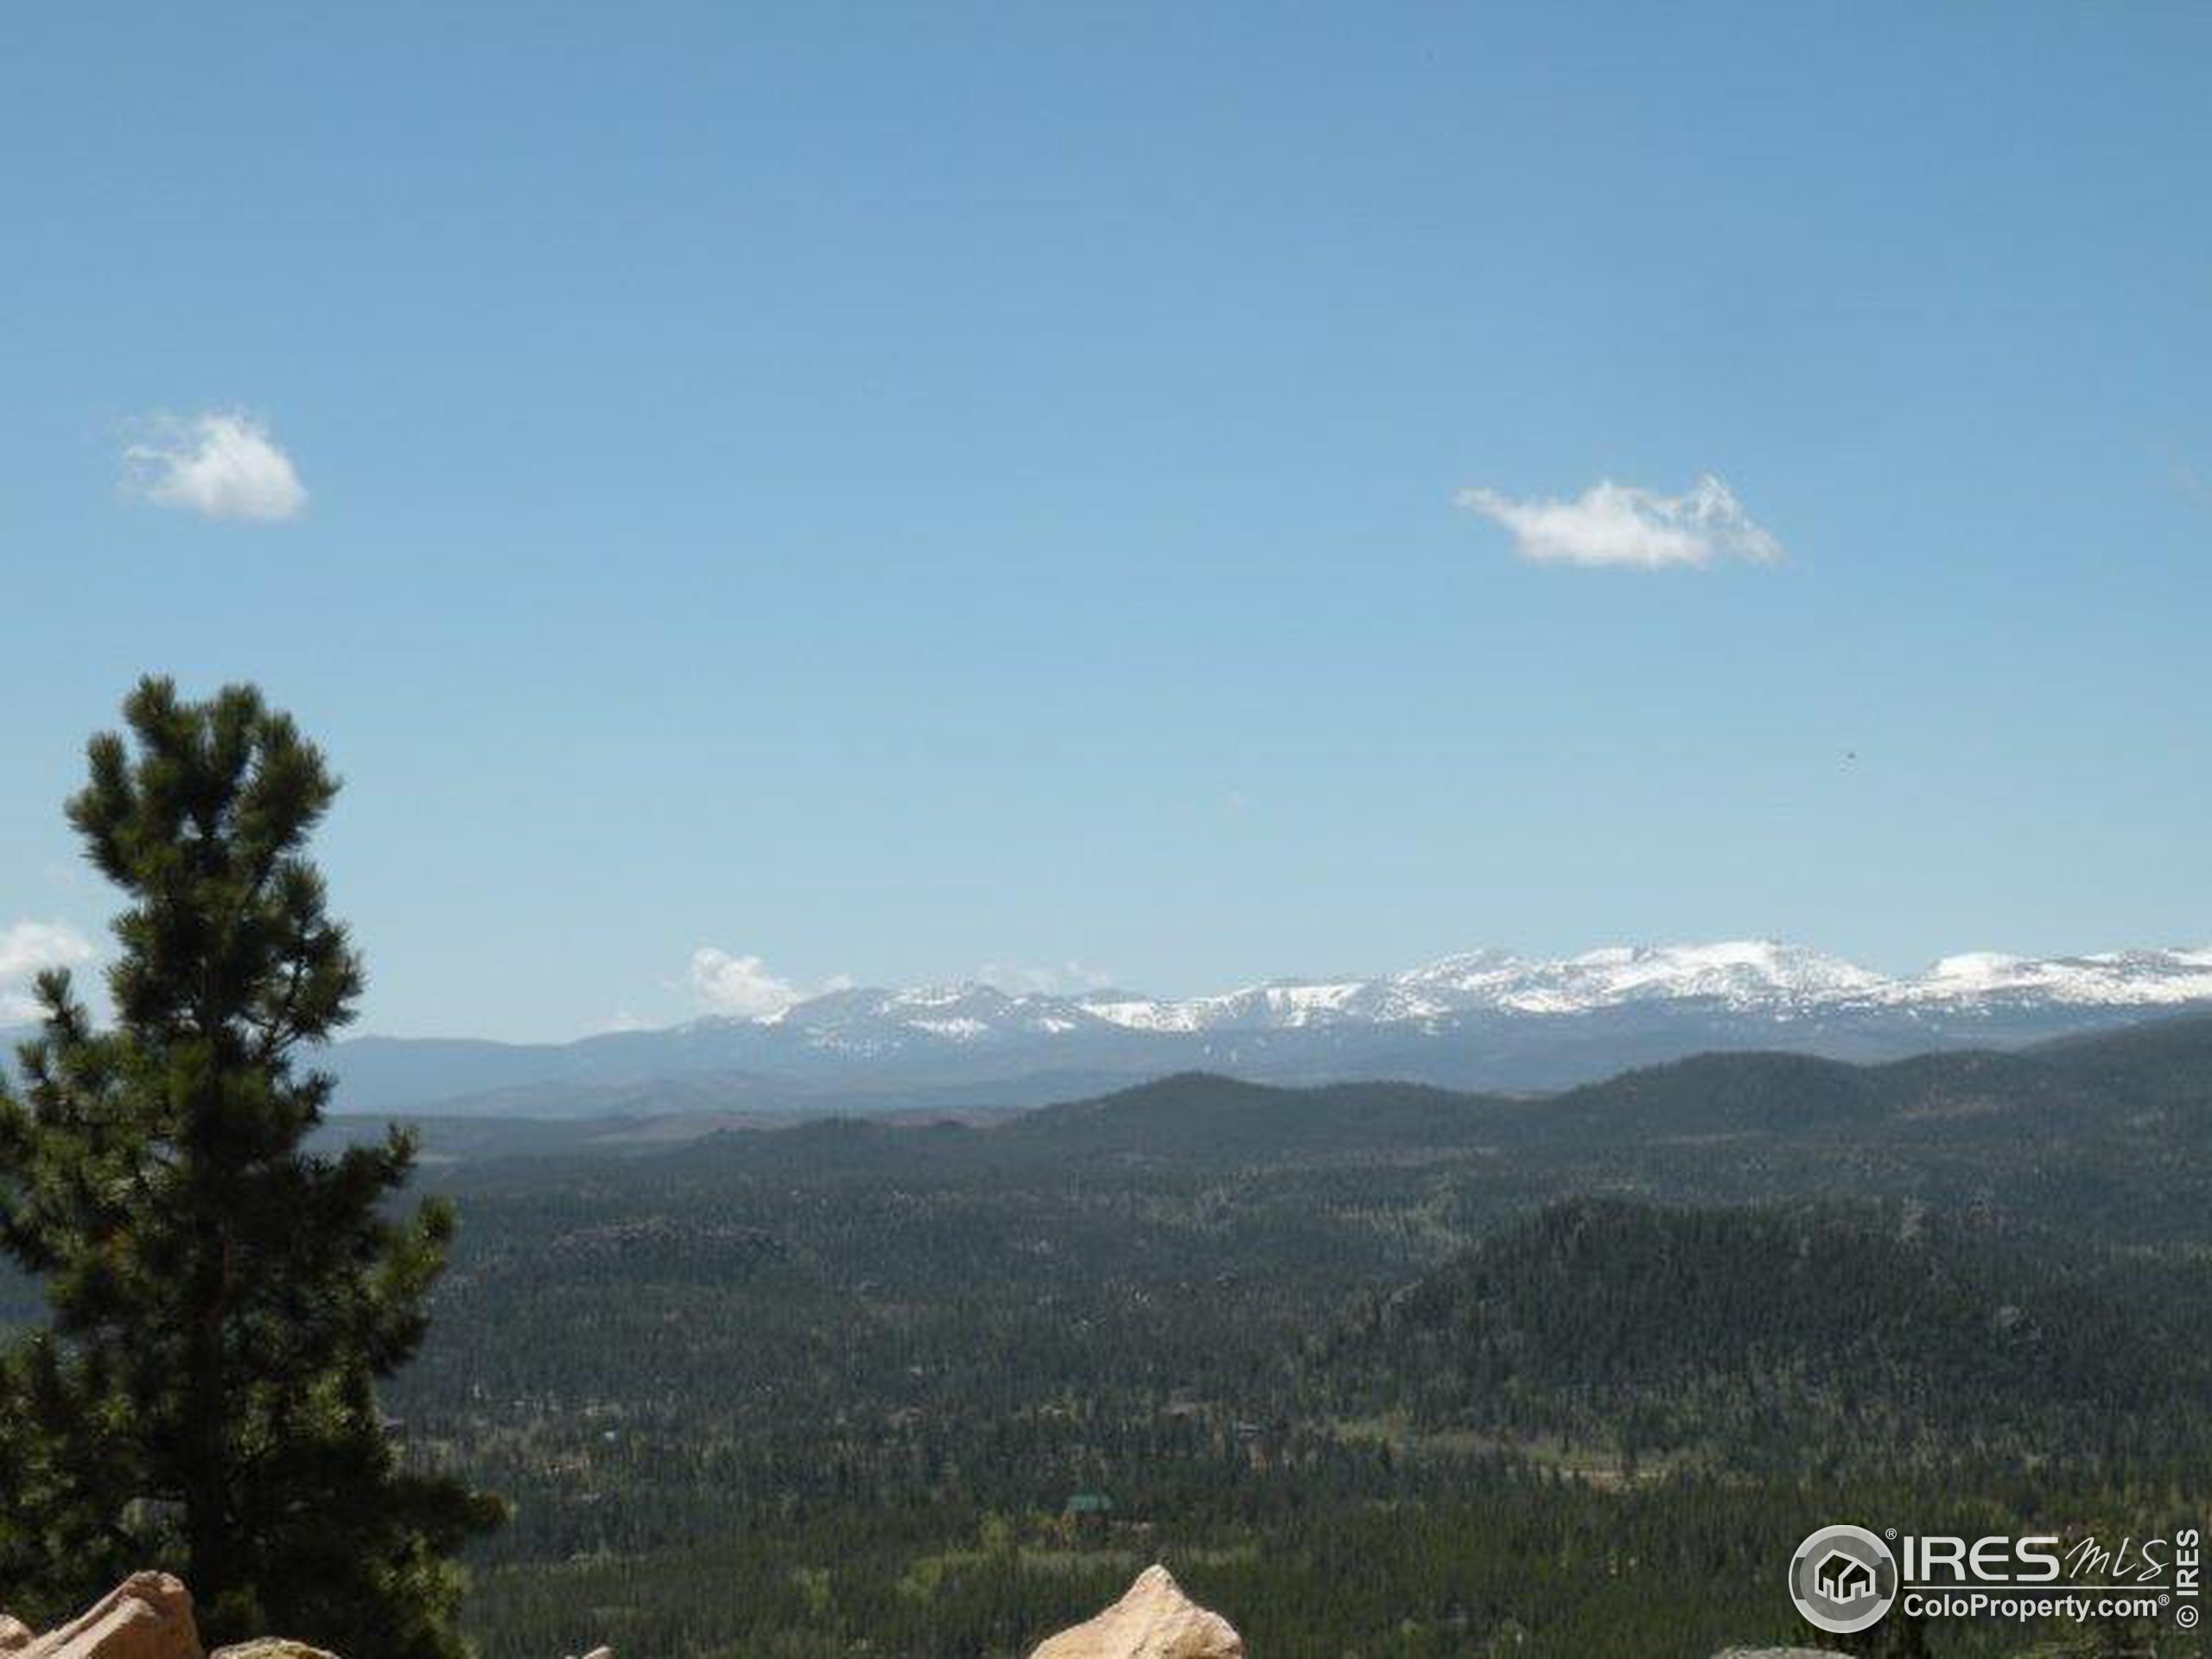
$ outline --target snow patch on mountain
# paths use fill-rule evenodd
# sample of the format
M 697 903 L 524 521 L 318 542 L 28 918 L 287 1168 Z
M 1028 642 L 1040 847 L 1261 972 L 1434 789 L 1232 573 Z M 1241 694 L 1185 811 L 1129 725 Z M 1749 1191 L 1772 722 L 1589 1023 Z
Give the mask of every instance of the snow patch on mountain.
M 1609 947 L 1555 960 L 1528 960 L 1496 949 L 1457 955 L 1405 972 L 1376 976 L 1282 980 L 1209 995 L 1162 1000 L 1117 990 L 1070 995 L 1007 991 L 981 982 L 894 990 L 848 988 L 815 998 L 760 1020 L 800 1031 L 813 1046 L 882 1053 L 917 1039 L 976 1047 L 1090 1033 L 1174 1033 L 1298 1032 L 1357 1026 L 1434 1027 L 1471 1018 L 1568 1016 L 1638 1005 L 1693 1004 L 1778 1020 L 1885 1008 L 1972 1013 L 1978 1007 L 2175 1006 L 2212 1000 L 2212 949 L 2138 950 L 2035 959 L 1986 951 L 1947 956 L 1917 976 L 1888 976 L 1810 947 L 1767 939 Z
M 2169 1006 L 2212 998 L 2212 948 L 2190 950 L 2135 950 L 2039 959 L 1983 951 L 1942 957 L 1923 976 L 1897 983 L 1899 1001 L 1946 1001 L 2024 997 L 2063 1004 L 2100 1006 Z

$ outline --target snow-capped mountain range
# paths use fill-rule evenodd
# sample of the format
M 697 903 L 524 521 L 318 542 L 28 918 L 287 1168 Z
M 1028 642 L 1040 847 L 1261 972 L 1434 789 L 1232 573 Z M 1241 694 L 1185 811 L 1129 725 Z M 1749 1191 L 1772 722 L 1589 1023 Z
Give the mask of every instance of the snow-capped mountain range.
M 837 988 L 760 1019 L 713 1015 L 665 1030 L 619 1033 L 558 1046 L 359 1038 L 330 1051 L 346 1107 L 551 1115 L 721 1107 L 766 1110 L 899 1105 L 1028 1104 L 1193 1066 L 1281 1081 L 1392 1077 L 1471 1088 L 1526 1090 L 1559 1087 L 1703 1049 L 1767 1047 L 1870 1060 L 1947 1046 L 2015 1045 L 2212 1002 L 2212 946 L 2031 959 L 1984 952 L 1948 957 L 1917 975 L 1889 976 L 1804 946 L 1764 940 L 1612 948 L 1552 961 L 1481 950 L 1382 976 L 1281 980 L 1217 995 L 1166 1000 L 1120 991 L 1009 992 L 980 982 L 922 989 Z
M 1004 1005 L 1031 1022 L 1090 1017 L 1132 1030 L 1185 1032 L 1243 1028 L 1286 1029 L 1338 1021 L 1389 1023 L 1431 1021 L 1479 1010 L 1537 1015 L 1583 1014 L 1636 1001 L 1712 1001 L 1738 1011 L 1799 1014 L 1816 1008 L 1936 1006 L 2002 1000 L 2111 1007 L 2177 1005 L 2212 999 L 2212 950 L 2142 950 L 2038 960 L 1982 951 L 1943 958 L 1919 976 L 1891 978 L 1807 947 L 1770 941 L 1734 941 L 1705 944 L 1608 948 L 1564 959 L 1533 962 L 1496 950 L 1452 957 L 1422 968 L 1369 979 L 1282 981 L 1214 996 L 1167 1000 L 1094 994 L 1078 998 L 1009 997 Z M 981 987 L 953 990 L 890 993 L 878 1003 L 883 1015 L 934 1024 L 931 1010 L 968 1001 Z M 810 1023 L 805 1003 L 779 1017 Z M 971 1014 L 957 1022 L 963 1034 L 977 1030 Z

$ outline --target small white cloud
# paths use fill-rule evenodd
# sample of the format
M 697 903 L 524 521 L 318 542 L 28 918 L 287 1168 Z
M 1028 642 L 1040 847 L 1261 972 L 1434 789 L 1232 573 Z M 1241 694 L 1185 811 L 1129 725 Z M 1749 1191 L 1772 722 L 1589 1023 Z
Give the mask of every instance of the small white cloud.
M 262 423 L 240 412 L 208 412 L 186 418 L 162 416 L 152 422 L 147 437 L 125 449 L 126 487 L 149 501 L 215 518 L 275 521 L 294 518 L 303 508 L 308 498 L 293 463 Z
M 1646 569 L 1705 566 L 1723 556 L 1766 563 L 1780 558 L 1783 550 L 1775 537 L 1749 517 L 1724 482 L 1707 474 L 1685 494 L 1669 496 L 1603 480 L 1573 499 L 1516 499 L 1485 487 L 1463 490 L 1458 504 L 1502 525 L 1513 535 L 1519 556 L 1532 562 L 1564 563 L 1588 567 L 1626 566 Z
M 773 976 L 759 956 L 736 956 L 716 948 L 702 946 L 691 954 L 690 977 L 693 991 L 714 1011 L 749 1019 L 762 1019 L 779 1014 L 802 1000 L 803 993 L 794 985 Z
M 1113 975 L 1090 963 L 1072 959 L 1058 964 L 1022 964 L 986 963 L 977 971 L 976 979 L 1008 994 L 1062 995 L 1102 988 L 1113 984 Z
M 24 920 L 0 931 L 0 1024 L 16 1024 L 35 1020 L 41 1012 L 32 993 L 33 982 L 40 972 L 55 967 L 76 967 L 90 960 L 95 953 L 92 944 L 74 929 L 63 923 Z

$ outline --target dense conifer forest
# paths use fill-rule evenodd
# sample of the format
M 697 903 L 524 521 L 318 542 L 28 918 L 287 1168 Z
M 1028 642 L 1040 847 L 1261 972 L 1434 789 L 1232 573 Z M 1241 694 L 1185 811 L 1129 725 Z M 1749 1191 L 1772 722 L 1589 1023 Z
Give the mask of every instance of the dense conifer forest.
M 2212 1497 L 2211 1243 L 2202 1159 L 2212 1126 L 2212 1020 L 2183 1020 L 2023 1055 L 1950 1055 L 1864 1069 L 1780 1055 L 1702 1058 L 1548 1099 L 1495 1099 L 1385 1084 L 1281 1092 L 1197 1075 L 993 1123 L 835 1121 L 717 1134 L 672 1149 L 625 1133 L 581 1151 L 573 1125 L 545 1138 L 430 1124 L 424 1179 L 456 1201 L 461 1224 L 423 1356 L 387 1398 L 413 1457 L 513 1499 L 513 1524 L 475 1551 L 466 1621 L 489 1659 L 518 1659 L 598 1640 L 646 1655 L 1007 1655 L 1110 1598 L 1138 1565 L 1161 1558 L 1267 1656 L 1705 1655 L 1730 1642 L 1810 1640 L 1780 1588 L 1789 1548 L 1827 1521 L 1980 1532 L 2024 1526 L 2141 1535 L 2202 1517 Z M 1962 1622 L 1917 1629 L 1896 1616 L 1847 1646 L 1882 1653 L 2147 1653 L 2149 1629 L 2030 1630 Z

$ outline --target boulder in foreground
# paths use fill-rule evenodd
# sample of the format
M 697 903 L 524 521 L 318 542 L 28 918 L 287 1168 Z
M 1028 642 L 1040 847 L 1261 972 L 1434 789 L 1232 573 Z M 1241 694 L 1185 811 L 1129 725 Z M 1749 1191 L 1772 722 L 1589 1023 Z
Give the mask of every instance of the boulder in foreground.
M 1117 1604 L 1091 1620 L 1052 1637 L 1034 1649 L 1030 1659 L 1243 1659 L 1245 1650 L 1240 1636 L 1226 1620 L 1190 1601 L 1165 1567 L 1155 1564 L 1141 1573 Z
M 0 1654 L 10 1659 L 204 1659 L 188 1593 L 181 1581 L 167 1573 L 141 1573 L 133 1575 L 72 1623 L 34 1638 L 15 1620 L 0 1618 Z
M 260 1638 L 204 1654 L 195 1624 L 190 1595 L 181 1580 L 163 1573 L 139 1573 L 130 1578 L 72 1623 L 41 1636 L 4 1612 L 0 1612 L 0 1659 L 338 1659 L 338 1656 L 302 1643 L 282 1638 Z M 601 1646 L 586 1656 L 586 1659 L 615 1659 L 611 1649 Z

